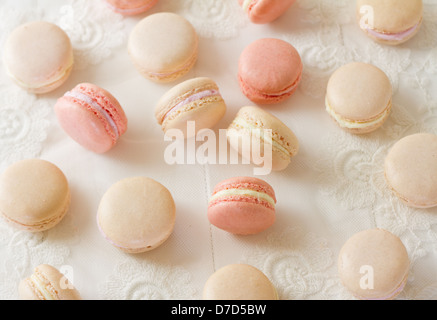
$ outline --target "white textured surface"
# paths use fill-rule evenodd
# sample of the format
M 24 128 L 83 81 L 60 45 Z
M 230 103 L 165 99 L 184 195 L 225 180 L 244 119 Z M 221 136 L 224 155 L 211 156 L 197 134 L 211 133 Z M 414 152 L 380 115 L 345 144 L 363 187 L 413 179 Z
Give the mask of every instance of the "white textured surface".
M 126 18 L 112 12 L 99 0 L 19 0 L 2 0 L 0 6 L 0 47 L 9 33 L 21 23 L 41 19 L 57 23 L 70 35 L 75 50 L 76 66 L 68 81 L 54 92 L 40 96 L 29 95 L 14 85 L 0 64 L 0 170 L 20 159 L 39 157 L 53 162 L 65 172 L 72 190 L 72 207 L 62 222 L 52 230 L 35 234 L 15 230 L 0 221 L 0 299 L 17 299 L 18 282 L 32 273 L 32 268 L 44 262 L 58 267 L 69 266 L 69 277 L 85 299 L 199 299 L 205 282 L 214 271 L 227 264 L 240 262 L 252 264 L 262 270 L 276 285 L 281 299 L 351 299 L 339 282 L 336 265 L 338 252 L 345 241 L 356 232 L 369 228 L 382 227 L 398 235 L 406 246 L 412 263 L 409 280 L 399 299 L 437 299 L 437 208 L 424 210 L 407 208 L 389 193 L 383 177 L 383 161 L 390 147 L 398 140 L 406 135 L 423 131 L 437 134 L 437 0 L 426 0 L 423 26 L 415 38 L 399 47 L 380 46 L 365 36 L 356 23 L 354 0 L 300 0 L 280 19 L 268 25 L 255 25 L 248 22 L 236 0 L 162 0 L 150 11 L 140 16 Z M 216 128 L 227 128 L 240 107 L 253 104 L 241 92 L 238 85 L 237 70 L 239 54 L 250 42 L 263 37 L 274 37 L 290 42 L 298 49 L 304 64 L 303 78 L 297 93 L 284 103 L 263 107 L 277 116 L 294 131 L 301 144 L 300 152 L 286 170 L 261 177 L 275 188 L 277 200 L 277 221 L 269 230 L 254 236 L 234 236 L 210 226 L 206 216 L 208 199 L 215 184 L 229 177 L 252 174 L 253 167 L 249 165 L 166 165 L 163 155 L 167 143 L 154 117 L 154 108 L 161 95 L 174 85 L 192 77 L 207 76 L 216 81 L 228 106 L 228 112 Z M 167 187 L 175 199 L 177 210 L 175 232 L 160 248 L 140 255 L 125 254 L 109 244 L 99 233 L 95 218 L 100 198 L 112 184 L 124 178 L 139 175 L 149 176 Z M 199 61 L 187 75 L 172 84 L 157 84 L 143 78 L 134 68 L 127 53 L 127 38 L 134 25 L 143 17 L 159 11 L 174 11 L 191 21 L 200 35 Z M 340 66 L 353 60 L 373 63 L 387 73 L 394 87 L 393 111 L 386 123 L 375 132 L 364 136 L 356 136 L 343 132 L 330 118 L 324 107 L 324 94 L 329 76 Z M 53 112 L 55 100 L 80 82 L 92 82 L 110 91 L 122 104 L 129 120 L 128 130 L 114 149 L 103 155 L 96 155 L 80 147 L 60 129 Z

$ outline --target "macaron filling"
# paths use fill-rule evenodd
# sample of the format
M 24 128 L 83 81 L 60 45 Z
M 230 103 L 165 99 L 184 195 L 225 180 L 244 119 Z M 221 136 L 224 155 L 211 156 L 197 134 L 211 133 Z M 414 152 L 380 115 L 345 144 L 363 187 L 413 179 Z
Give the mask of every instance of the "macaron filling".
M 242 5 L 243 10 L 247 12 L 251 11 L 250 10 L 251 4 L 253 7 L 254 2 L 253 4 L 254 0 L 244 0 L 243 4 Z
M 269 195 L 263 192 L 247 189 L 242 189 L 232 188 L 234 189 L 229 189 L 221 190 L 215 193 L 210 199 L 210 203 L 214 203 L 216 201 L 220 199 L 232 198 L 235 197 L 250 197 L 258 200 L 259 201 L 263 201 L 267 202 L 273 209 L 275 206 L 275 200 Z
M 232 124 L 233 126 L 238 128 L 239 127 L 248 130 L 258 138 L 263 141 L 265 142 L 265 138 L 261 131 L 262 129 L 255 126 L 249 123 L 242 118 L 240 117 L 236 117 L 238 118 L 235 118 Z M 271 142 L 271 143 L 274 149 L 275 148 L 288 157 L 292 156 L 292 153 L 281 144 L 273 139 L 273 136 Z
M 374 119 L 366 121 L 351 120 L 347 119 L 334 111 L 326 97 L 325 102 L 327 112 L 335 119 L 340 126 L 345 128 L 352 129 L 363 129 L 371 127 L 379 124 L 384 121 L 384 120 L 389 114 L 391 110 L 392 103 L 391 99 L 386 109 L 379 115 Z
M 410 28 L 404 31 L 397 33 L 389 33 L 376 30 L 366 26 L 365 30 L 371 35 L 381 40 L 390 41 L 401 41 L 408 38 L 416 32 L 416 31 L 419 27 L 421 23 L 421 21 L 420 20 L 417 24 Z
M 35 293 L 39 296 L 43 298 L 45 300 L 59 300 L 59 299 L 56 294 L 56 291 L 47 279 L 41 274 L 36 270 L 34 274 L 33 274 L 26 280 L 29 286 L 34 289 Z
M 195 101 L 215 96 L 220 96 L 220 94 L 219 90 L 213 89 L 208 89 L 210 90 L 205 90 L 194 94 L 190 96 L 184 100 L 178 103 L 167 112 L 164 116 L 162 121 L 163 121 L 170 117 L 171 115 L 185 106 Z
M 95 100 L 89 96 L 85 94 L 74 89 L 73 90 L 68 92 L 63 96 L 68 97 L 70 97 L 82 102 L 90 106 L 94 112 L 95 112 L 105 119 L 109 125 L 112 131 L 116 138 L 117 140 L 120 134 L 117 126 L 109 111 L 103 107 Z

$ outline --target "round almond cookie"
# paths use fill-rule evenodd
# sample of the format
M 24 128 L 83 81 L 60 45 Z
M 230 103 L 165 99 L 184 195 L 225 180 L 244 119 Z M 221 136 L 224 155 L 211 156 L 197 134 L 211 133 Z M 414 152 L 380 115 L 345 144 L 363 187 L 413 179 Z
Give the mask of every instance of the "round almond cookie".
M 123 15 L 127 16 L 140 14 L 152 8 L 159 0 L 105 0 L 108 6 L 114 11 Z
M 134 177 L 124 179 L 111 186 L 102 198 L 98 208 L 97 219 L 98 227 L 104 237 L 112 244 L 116 247 L 128 253 L 140 253 L 152 250 L 164 243 L 171 234 L 175 224 L 175 204 L 172 196 L 168 189 L 158 182 L 152 179 L 145 177 Z
M 328 113 L 342 129 L 354 134 L 364 134 L 374 131 L 384 124 L 390 114 L 392 107 L 392 88 L 390 80 L 382 70 L 371 64 L 359 62 L 352 62 L 341 67 L 334 72 L 328 81 L 326 97 L 325 99 L 326 109 Z
M 258 269 L 250 265 L 244 264 L 232 264 L 223 267 L 218 270 L 209 277 L 204 286 L 203 293 L 203 300 L 278 300 L 278 294 L 274 286 L 265 274 Z
M 73 285 L 59 270 L 52 266 L 47 264 L 43 264 L 36 267 L 32 275 L 27 278 L 22 280 L 19 285 L 19 295 L 21 300 L 83 300 L 77 290 Z
M 357 15 L 360 28 L 372 39 L 380 43 L 390 45 L 398 45 L 407 41 L 416 35 L 421 26 L 423 18 L 423 4 L 422 0 L 357 0 Z
M 238 0 L 240 5 L 247 14 L 251 22 L 259 24 L 264 24 L 269 23 L 277 19 L 285 13 L 295 2 L 295 0 L 283 0 L 279 1 L 275 0 Z
M 404 137 L 393 145 L 386 157 L 384 166 L 385 176 L 388 186 L 398 198 L 408 206 L 419 208 L 428 208 L 437 206 L 437 163 L 436 159 L 437 151 L 437 135 L 426 133 L 419 133 Z
M 5 170 L 0 177 L 0 215 L 13 226 L 26 231 L 35 232 L 47 230 L 53 227 L 59 223 L 68 211 L 70 203 L 70 191 L 67 179 L 61 170 L 55 165 L 48 161 L 37 159 L 29 159 L 14 163 Z
M 241 235 L 255 234 L 265 230 L 271 226 L 275 220 L 275 213 L 276 199 L 274 190 L 268 183 L 260 179 L 251 177 L 234 177 L 223 181 L 216 185 L 209 201 L 208 212 L 208 219 L 212 224 L 221 229 L 234 234 L 243 234 Z
M 407 281 L 410 264 L 407 251 L 401 240 L 393 234 L 383 229 L 376 228 L 362 231 L 349 238 L 340 250 L 338 261 L 338 271 L 341 282 L 355 297 L 361 300 L 391 300 L 397 297 L 402 291 Z
M 73 67 L 73 50 L 72 45 L 68 36 L 61 28 L 54 24 L 43 21 L 36 21 L 21 25 L 10 34 L 5 44 L 3 56 L 5 66 L 11 78 L 20 86 L 31 93 L 42 94 L 52 91 L 61 86 L 68 79 Z
M 221 120 L 226 111 L 226 105 L 224 101 L 217 85 L 212 79 L 205 77 L 200 77 L 185 81 L 175 86 L 164 94 L 158 102 L 155 111 L 155 116 L 164 133 L 171 129 L 181 130 L 184 134 L 185 139 L 196 135 L 198 131 L 207 128 L 211 128 Z M 188 126 L 188 121 L 193 121 L 195 126 L 193 131 L 189 133 Z
M 171 82 L 185 75 L 193 67 L 197 60 L 198 52 L 198 36 L 193 26 L 184 18 L 176 14 L 167 12 L 161 12 L 149 16 L 140 21 L 134 28 L 131 33 L 128 42 L 128 51 L 131 58 L 138 71 L 145 77 L 156 82 Z
M 253 102 L 260 104 L 275 104 L 286 100 L 296 91 L 302 77 L 303 65 L 299 53 L 292 45 L 285 41 L 279 39 L 269 38 L 255 40 L 244 49 L 239 58 L 238 75 L 239 84 L 243 93 Z

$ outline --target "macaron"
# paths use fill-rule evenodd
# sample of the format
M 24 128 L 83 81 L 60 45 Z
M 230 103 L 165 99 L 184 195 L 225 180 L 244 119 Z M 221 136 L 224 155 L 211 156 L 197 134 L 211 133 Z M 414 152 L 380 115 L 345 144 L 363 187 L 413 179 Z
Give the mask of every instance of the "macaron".
M 395 143 L 388 153 L 385 159 L 384 169 L 386 181 L 389 187 L 396 196 L 404 203 L 408 206 L 418 208 L 428 208 L 437 206 L 437 163 L 436 159 L 437 151 L 437 135 L 426 133 L 419 133 L 404 137 Z
M 417 34 L 421 26 L 423 19 L 423 4 L 422 0 L 357 0 L 357 14 L 360 28 L 372 39 L 380 43 L 390 45 L 397 45 L 407 41 Z
M 251 22 L 258 24 L 264 24 L 269 23 L 275 20 L 281 16 L 294 4 L 295 0 L 283 0 L 279 1 L 275 0 L 238 0 L 240 5 L 247 14 Z
M 59 124 L 70 137 L 85 148 L 97 153 L 104 153 L 111 149 L 117 142 L 127 129 L 127 125 L 128 121 L 123 109 L 118 101 L 112 94 L 96 85 L 88 83 L 83 83 L 78 85 L 58 99 L 54 108 Z
M 70 204 L 70 191 L 68 182 L 64 174 L 57 166 L 50 162 L 38 159 L 27 159 L 15 163 L 8 167 L 0 176 L 0 215 L 8 222 L 16 228 L 32 232 L 37 232 L 47 230 L 53 227 L 60 222 L 67 212 Z
M 396 236 L 385 230 L 377 228 L 359 232 L 346 241 L 340 251 L 338 261 L 338 270 L 340 279 L 343 285 L 357 298 L 361 300 L 392 300 L 401 293 L 407 281 L 410 264 L 407 251 L 401 240 Z
M 299 150 L 299 142 L 293 131 L 289 128 L 280 120 L 272 114 L 256 106 L 246 106 L 241 108 L 227 130 L 227 136 L 229 144 L 233 149 L 238 151 L 241 156 L 247 160 L 257 164 L 258 160 L 254 158 L 255 143 L 259 144 L 260 150 L 264 150 L 269 143 L 272 151 L 271 156 L 271 167 L 273 171 L 277 171 L 284 170 L 290 163 L 292 157 L 296 156 Z
M 54 24 L 43 21 L 37 21 L 24 24 L 15 29 L 9 36 L 5 44 L 3 57 L 5 66 L 8 73 L 15 83 L 29 92 L 37 94 L 47 93 L 56 89 L 62 85 L 68 78 L 73 68 L 73 49 L 69 37 L 61 28 Z
M 130 35 L 128 42 L 128 51 L 133 63 L 141 74 L 148 79 L 158 82 L 169 82 L 174 81 L 189 72 L 196 62 L 198 54 L 198 37 L 195 29 L 186 19 L 176 14 L 167 12 L 161 12 L 149 16 L 140 21 L 134 28 Z
M 234 177 L 223 181 L 217 184 L 214 189 L 209 201 L 207 216 L 211 224 L 221 229 L 231 233 L 244 235 L 255 234 L 265 230 L 271 226 L 275 220 L 275 211 L 276 199 L 274 189 L 265 181 L 257 178 L 249 177 Z
M 175 214 L 175 204 L 172 196 L 168 189 L 158 182 L 152 179 L 145 177 L 135 177 L 123 179 L 111 186 L 101 199 L 98 209 L 97 218 L 98 227 L 104 237 L 114 246 L 128 253 L 140 253 L 152 250 L 164 243 L 171 234 L 174 228 L 176 215 Z
M 297 89 L 302 77 L 303 65 L 298 51 L 289 43 L 280 39 L 268 38 L 263 38 L 255 41 L 250 44 L 244 49 L 239 58 L 238 73 L 238 78 L 241 89 L 245 96 L 255 103 L 262 104 L 273 104 L 282 102 L 289 98 Z
M 390 80 L 382 70 L 371 64 L 359 62 L 352 62 L 341 67 L 333 73 L 328 82 L 325 103 L 327 112 L 342 129 L 354 134 L 364 134 L 374 131 L 384 124 L 390 114 L 392 107 L 392 88 Z
M 231 264 L 221 268 L 212 274 L 207 280 L 204 286 L 203 293 L 203 300 L 278 300 L 278 294 L 274 286 L 265 274 L 258 269 L 250 265 L 244 264 Z
M 22 280 L 19 285 L 19 296 L 21 300 L 82 300 L 80 294 L 70 281 L 56 268 L 47 264 L 43 264 L 36 267 L 32 275 L 27 278 Z
M 159 0 L 105 0 L 108 6 L 114 11 L 123 15 L 136 15 L 145 12 L 154 6 Z
M 155 116 L 159 125 L 161 125 L 163 131 L 166 132 L 170 129 L 177 129 L 183 131 L 186 138 L 188 138 L 202 129 L 211 128 L 221 120 L 226 111 L 226 105 L 220 93 L 218 86 L 212 79 L 204 77 L 200 77 L 185 81 L 177 85 L 164 94 L 158 102 L 155 111 Z M 190 134 L 187 129 L 187 121 L 194 121 L 195 126 L 195 130 Z

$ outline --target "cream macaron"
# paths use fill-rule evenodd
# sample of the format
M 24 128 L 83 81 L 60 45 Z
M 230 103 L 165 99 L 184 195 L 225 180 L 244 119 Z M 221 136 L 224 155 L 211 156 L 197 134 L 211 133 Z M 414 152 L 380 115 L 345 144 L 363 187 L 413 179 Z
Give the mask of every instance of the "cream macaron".
M 253 266 L 245 264 L 233 264 L 222 267 L 209 277 L 204 286 L 203 293 L 203 300 L 278 300 L 278 294 L 273 284 L 263 272 Z
M 133 63 L 141 74 L 145 77 L 156 82 L 169 82 L 174 81 L 189 72 L 196 62 L 198 54 L 198 37 L 196 31 L 189 21 L 182 17 L 176 14 L 167 12 L 161 12 L 150 15 L 143 19 L 135 26 L 130 35 L 128 42 L 128 51 Z
M 5 66 L 10 76 L 19 86 L 32 93 L 40 94 L 50 92 L 61 86 L 68 79 L 73 67 L 73 50 L 72 45 L 68 36 L 61 28 L 54 24 L 43 21 L 35 21 L 20 26 L 13 31 L 9 36 L 5 44 L 3 56 Z
M 23 230 L 34 232 L 43 231 L 51 228 L 60 222 L 67 212 L 70 204 L 70 191 L 68 182 L 62 171 L 55 165 L 48 161 L 37 159 L 29 159 L 20 161 L 11 165 L 4 171 L 0 177 L 0 215 L 13 226 Z
M 330 78 L 327 87 L 325 102 L 327 112 L 336 122 L 339 126 L 350 133 L 361 134 L 372 132 L 382 126 L 389 116 L 392 108 L 392 88 L 390 80 L 382 70 L 371 64 L 359 62 L 352 62 L 341 67 L 334 72 Z
M 206 128 L 211 128 L 217 124 L 222 118 L 226 111 L 226 105 L 220 92 L 218 86 L 212 79 L 205 77 L 199 77 L 182 82 L 175 86 L 164 94 L 158 102 L 155 109 L 155 116 L 159 125 L 161 125 L 163 131 L 166 132 L 171 129 L 181 130 L 184 134 L 184 138 L 189 138 L 194 135 L 199 131 Z M 188 130 L 188 121 L 194 121 L 194 130 Z
M 77 290 L 69 280 L 59 270 L 52 266 L 47 264 L 43 264 L 36 267 L 32 275 L 27 278 L 22 280 L 19 285 L 19 295 L 21 300 L 83 300 Z
M 357 298 L 361 300 L 390 300 L 396 298 L 402 291 L 407 281 L 410 264 L 407 251 L 401 240 L 396 236 L 388 231 L 377 228 L 362 231 L 349 238 L 340 250 L 338 261 L 338 270 L 340 279 L 343 285 Z
M 232 122 L 227 129 L 227 136 L 230 146 L 240 154 L 244 158 L 253 163 L 258 164 L 259 160 L 254 157 L 255 144 L 258 144 L 260 150 L 266 150 L 266 146 L 271 148 L 271 169 L 274 171 L 280 171 L 285 169 L 290 163 L 292 157 L 296 156 L 299 150 L 299 143 L 298 139 L 292 130 L 279 119 L 272 114 L 256 106 L 245 106 L 240 109 Z
M 98 227 L 105 238 L 114 246 L 128 253 L 142 253 L 156 248 L 166 241 L 173 231 L 176 217 L 175 212 L 175 204 L 172 196 L 168 189 L 158 182 L 152 179 L 145 177 L 135 177 L 124 179 L 116 183 L 109 188 L 102 198 L 98 207 L 97 220 Z
M 437 151 L 437 136 L 429 133 L 420 133 L 411 135 L 405 137 L 396 142 L 390 150 L 386 157 L 384 166 L 385 176 L 388 186 L 399 199 L 408 206 L 419 208 L 427 208 L 437 206 L 437 163 L 436 159 Z
M 421 26 L 423 19 L 423 4 L 422 0 L 357 0 L 357 15 L 360 27 L 370 38 L 380 43 L 391 45 L 397 45 L 407 41 L 417 34 Z

